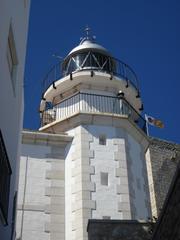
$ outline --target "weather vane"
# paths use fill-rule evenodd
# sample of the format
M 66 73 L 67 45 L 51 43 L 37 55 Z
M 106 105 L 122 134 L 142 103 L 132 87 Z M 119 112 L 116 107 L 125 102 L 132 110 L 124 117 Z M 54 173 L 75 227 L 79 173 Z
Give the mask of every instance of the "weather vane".
M 86 32 L 86 39 L 89 39 L 90 37 L 90 30 L 91 30 L 89 26 L 87 25 L 84 31 Z
M 87 25 L 84 30 L 84 31 L 86 35 L 85 37 L 81 37 L 80 40 L 82 40 L 81 43 L 82 43 L 86 40 L 92 40 L 92 41 L 96 39 L 96 36 L 93 35 L 92 37 L 90 33 L 91 32 L 91 28 Z

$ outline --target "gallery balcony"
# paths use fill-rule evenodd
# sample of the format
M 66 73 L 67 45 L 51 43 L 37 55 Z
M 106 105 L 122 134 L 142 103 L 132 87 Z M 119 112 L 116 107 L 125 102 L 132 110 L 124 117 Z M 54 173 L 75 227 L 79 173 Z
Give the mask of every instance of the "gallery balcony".
M 117 116 L 126 116 L 133 122 L 142 130 L 146 133 L 146 124 L 145 120 L 127 101 L 123 98 L 115 96 L 100 95 L 80 92 L 75 94 L 65 99 L 64 99 L 54 106 L 50 103 L 46 103 L 46 107 L 44 111 L 41 112 L 41 127 L 42 127 L 51 123 L 67 119 L 78 113 L 99 114 Z
M 111 78 L 112 77 L 115 76 L 120 78 L 125 81 L 126 81 L 126 86 L 131 85 L 137 90 L 137 93 L 139 93 L 139 86 L 137 77 L 135 73 L 132 68 L 125 63 L 120 60 L 114 58 L 110 56 L 106 56 L 102 54 L 95 53 L 91 51 L 80 53 L 70 56 L 57 64 L 51 68 L 49 72 L 47 73 L 42 82 L 42 89 L 44 93 L 52 84 L 54 85 L 56 81 L 57 81 L 66 76 L 71 75 L 72 75 L 77 72 L 86 71 L 92 71 L 103 72 L 109 74 Z

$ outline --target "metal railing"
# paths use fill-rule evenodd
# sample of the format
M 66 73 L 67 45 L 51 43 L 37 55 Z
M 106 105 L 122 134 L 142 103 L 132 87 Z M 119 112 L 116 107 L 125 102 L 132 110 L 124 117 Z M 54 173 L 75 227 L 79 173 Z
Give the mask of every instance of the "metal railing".
M 55 82 L 61 78 L 63 77 L 61 69 L 61 65 L 62 63 L 60 62 L 58 63 L 51 67 L 51 68 L 45 76 L 43 80 L 42 81 L 42 92 L 44 93 L 51 84 L 53 84 L 53 82 Z
M 141 128 L 146 134 L 146 124 L 145 120 L 128 102 L 124 99 L 112 96 L 101 95 L 86 93 L 81 93 L 79 92 L 74 95 L 70 97 L 65 99 L 56 105 L 52 107 L 47 105 L 45 111 L 42 112 L 42 117 L 41 115 L 42 121 L 42 126 L 46 125 L 54 121 L 64 119 L 72 116 L 73 114 L 81 112 L 90 113 L 102 113 L 122 115 L 127 115 L 132 121 L 136 123 L 139 128 Z
M 139 91 L 139 85 L 137 77 L 135 73 L 130 66 L 119 60 L 111 57 L 108 57 L 109 59 L 110 60 L 106 62 L 113 62 L 113 63 L 115 67 L 111 68 L 107 68 L 107 66 L 106 64 L 101 66 L 100 65 L 95 67 L 96 66 L 91 66 L 91 65 L 87 67 L 88 66 L 77 67 L 71 72 L 68 71 L 68 72 L 64 70 L 64 62 L 60 62 L 52 67 L 46 75 L 42 82 L 42 87 L 43 92 L 45 92 L 49 86 L 58 80 L 67 75 L 71 73 L 83 71 L 93 71 L 105 72 L 115 76 L 118 76 L 122 78 L 126 81 L 127 85 L 130 83 L 134 86 L 137 91 Z
M 0 216 L 4 225 L 6 225 L 8 224 L 7 219 L 8 221 L 8 213 L 9 199 L 10 185 L 10 181 L 11 173 L 12 173 L 6 150 L 1 131 L 0 132 Z

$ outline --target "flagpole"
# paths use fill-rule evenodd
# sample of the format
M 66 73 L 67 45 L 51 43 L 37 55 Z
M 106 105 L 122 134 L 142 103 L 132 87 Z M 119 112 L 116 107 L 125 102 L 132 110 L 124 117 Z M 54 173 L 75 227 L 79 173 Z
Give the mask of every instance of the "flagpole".
M 146 127 L 146 132 L 148 137 L 149 135 L 149 127 L 147 119 L 147 115 L 145 114 Z

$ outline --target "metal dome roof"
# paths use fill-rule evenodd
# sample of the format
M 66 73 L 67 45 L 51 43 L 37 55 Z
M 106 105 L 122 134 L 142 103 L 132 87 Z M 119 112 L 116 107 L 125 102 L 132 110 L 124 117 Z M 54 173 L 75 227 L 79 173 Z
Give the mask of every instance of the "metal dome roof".
M 86 33 L 85 37 L 83 37 L 79 45 L 72 49 L 66 57 L 65 60 L 71 56 L 75 54 L 73 53 L 81 52 L 85 52 L 87 50 L 93 50 L 91 51 L 101 53 L 103 54 L 111 57 L 111 55 L 107 49 L 100 45 L 96 43 L 95 43 L 94 39 L 95 41 L 95 36 L 92 36 L 90 33 L 90 28 L 87 26 L 85 29 L 85 33 Z
M 96 43 L 93 40 L 89 39 L 86 38 L 82 40 L 78 46 L 72 49 L 68 55 L 68 56 L 74 54 L 72 53 L 80 52 L 86 50 L 92 50 L 102 53 L 106 55 L 111 56 L 111 55 L 108 51 L 107 49 Z

